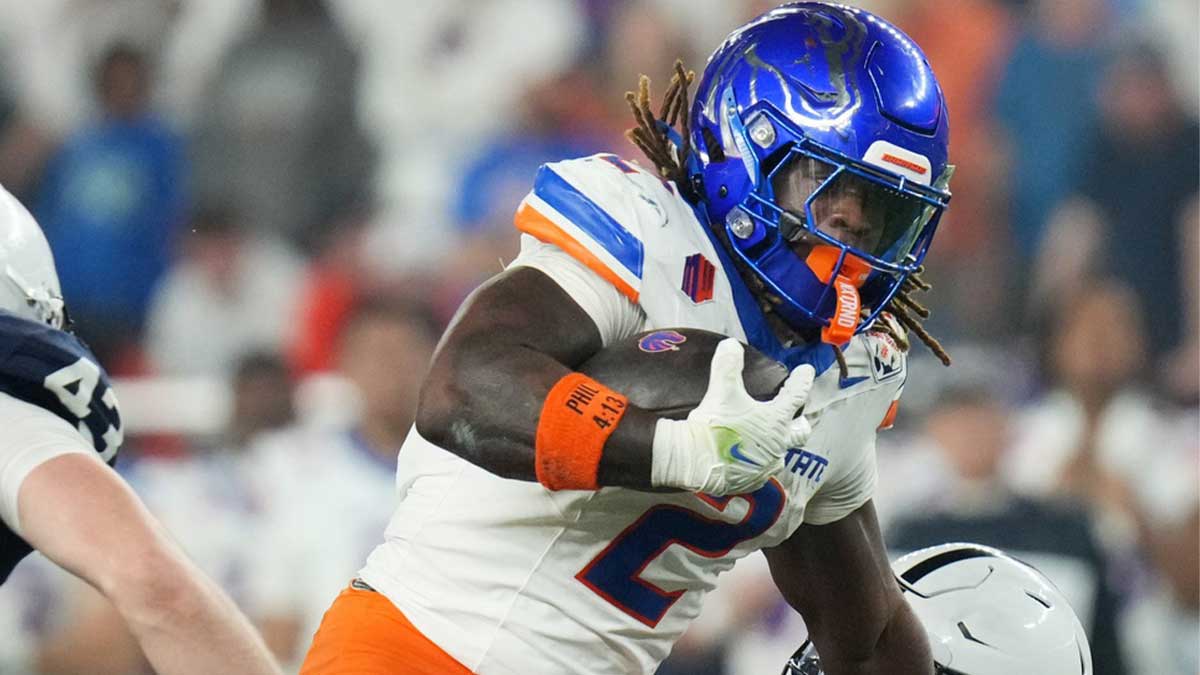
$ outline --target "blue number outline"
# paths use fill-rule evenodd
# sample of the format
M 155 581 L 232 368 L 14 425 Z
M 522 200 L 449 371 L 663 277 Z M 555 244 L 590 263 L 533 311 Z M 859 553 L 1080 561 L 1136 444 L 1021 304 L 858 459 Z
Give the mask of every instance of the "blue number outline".
M 741 520 L 732 522 L 709 518 L 696 511 L 673 504 L 660 504 L 650 508 L 620 533 L 576 575 L 576 579 L 602 598 L 628 615 L 653 629 L 685 591 L 665 591 L 640 577 L 642 572 L 672 545 L 677 544 L 699 555 L 709 558 L 721 558 L 740 543 L 761 535 L 777 522 L 787 502 L 786 490 L 773 478 L 753 493 L 718 498 L 697 494 L 699 498 L 722 513 L 734 498 L 747 500 L 748 510 Z M 681 538 L 690 534 L 700 536 L 729 537 L 728 545 L 706 549 L 695 543 Z M 663 518 L 681 518 L 699 529 L 682 532 L 663 527 Z M 648 555 L 638 552 L 647 543 L 661 539 Z M 768 511 L 759 511 L 760 507 L 766 507 Z

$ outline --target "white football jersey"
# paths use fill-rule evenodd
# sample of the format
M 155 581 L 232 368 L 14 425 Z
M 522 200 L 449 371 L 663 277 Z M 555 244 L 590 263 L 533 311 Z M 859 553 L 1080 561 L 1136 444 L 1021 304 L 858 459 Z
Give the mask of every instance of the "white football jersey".
M 392 601 L 418 629 L 467 667 L 480 674 L 651 673 L 700 609 L 720 574 L 750 552 L 782 543 L 803 523 L 824 524 L 841 519 L 871 498 L 876 480 L 874 451 L 875 431 L 892 411 L 906 375 L 905 357 L 890 339 L 874 332 L 855 337 L 845 352 L 849 376 L 841 379 L 832 348 L 824 344 L 784 350 L 772 336 L 758 307 L 696 214 L 671 184 L 611 154 L 544 165 L 515 217 L 524 235 L 521 256 L 512 264 L 536 267 L 552 277 L 594 319 L 606 345 L 646 330 L 686 327 L 710 330 L 737 337 L 792 366 L 810 362 L 819 373 L 804 412 L 814 427 L 807 445 L 787 452 L 785 470 L 754 493 L 724 498 L 688 493 L 654 493 L 609 487 L 594 491 L 549 491 L 538 483 L 500 478 L 423 439 L 414 428 L 398 456 L 399 503 L 383 542 L 371 555 L 360 576 Z

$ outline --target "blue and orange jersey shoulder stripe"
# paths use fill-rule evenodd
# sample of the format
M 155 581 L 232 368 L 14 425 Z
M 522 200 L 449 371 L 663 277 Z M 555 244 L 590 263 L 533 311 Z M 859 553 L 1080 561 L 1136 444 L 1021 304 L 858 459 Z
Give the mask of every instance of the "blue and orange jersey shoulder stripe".
M 611 197 L 626 187 L 622 185 L 603 185 L 604 181 L 620 180 L 621 170 L 600 156 L 544 165 L 538 171 L 533 190 L 520 205 L 514 220 L 517 229 L 562 249 L 612 284 L 632 301 L 638 301 L 645 257 L 643 243 L 626 224 L 636 227 L 636 214 L 618 212 L 619 200 Z M 602 194 L 606 191 L 611 194 L 606 205 Z

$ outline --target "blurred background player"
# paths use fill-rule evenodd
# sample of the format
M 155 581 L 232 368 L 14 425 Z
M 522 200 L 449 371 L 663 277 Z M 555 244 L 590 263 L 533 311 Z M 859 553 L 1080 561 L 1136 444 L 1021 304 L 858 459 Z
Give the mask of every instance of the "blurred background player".
M 163 375 L 192 375 L 206 373 L 230 373 L 239 358 L 253 351 L 281 351 L 293 337 L 303 267 L 295 254 L 279 241 L 247 231 L 244 221 L 228 209 L 214 206 L 199 206 L 189 219 L 190 227 L 177 238 L 178 259 L 152 293 L 144 343 L 150 366 Z
M 104 372 L 78 338 L 62 330 L 66 317 L 53 258 L 37 223 L 14 197 L 0 188 L 0 260 L 4 264 L 0 334 L 6 347 L 0 370 L 0 413 L 5 417 L 3 449 L 0 453 L 0 513 L 4 526 L 0 531 L 0 573 L 6 579 L 17 563 L 35 549 L 95 587 L 111 601 L 155 668 L 164 673 L 238 672 L 269 673 L 277 671 L 261 641 L 225 594 L 188 561 L 137 497 L 107 464 L 114 462 L 123 438 L 117 399 Z
M 420 385 L 435 343 L 436 331 L 427 309 L 418 303 L 383 295 L 360 298 L 346 318 L 337 341 L 336 374 L 345 378 L 354 401 L 347 419 L 324 425 L 308 419 L 262 437 L 254 444 L 249 461 L 255 484 L 254 496 L 260 510 L 259 538 L 250 555 L 253 564 L 247 571 L 248 607 L 268 644 L 284 663 L 295 669 L 330 602 L 352 577 L 378 539 L 395 507 L 397 454 L 412 425 Z
M 80 323 L 82 333 L 106 363 L 127 357 L 142 333 L 153 289 L 170 264 L 170 242 L 181 226 L 186 206 L 185 186 L 187 182 L 183 138 L 151 108 L 154 73 L 144 54 L 130 44 L 120 43 L 107 48 L 95 70 L 94 91 L 98 107 L 96 119 L 72 135 L 48 161 L 33 210 L 60 258 L 73 263 L 63 267 L 63 287 Z

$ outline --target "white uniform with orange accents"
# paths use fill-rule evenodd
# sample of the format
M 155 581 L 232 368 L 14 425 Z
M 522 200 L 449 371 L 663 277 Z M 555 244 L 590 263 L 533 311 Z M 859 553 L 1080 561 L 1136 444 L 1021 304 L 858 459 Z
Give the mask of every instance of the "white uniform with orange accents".
M 361 572 L 362 578 L 389 598 L 419 630 L 470 669 L 481 674 L 651 673 L 698 612 L 719 574 L 752 551 L 781 543 L 803 523 L 824 524 L 843 518 L 871 498 L 876 480 L 874 446 L 876 429 L 892 410 L 906 375 L 905 357 L 886 336 L 868 334 L 855 337 L 844 353 L 850 370 L 843 380 L 827 345 L 775 354 L 790 363 L 812 362 L 819 372 L 805 410 L 814 430 L 806 447 L 788 452 L 785 471 L 755 493 L 720 500 L 690 493 L 649 493 L 619 488 L 550 492 L 539 483 L 502 479 L 423 439 L 414 429 L 399 454 L 398 479 L 400 502 L 385 535 Z M 761 346 L 762 317 L 738 279 L 728 276 L 713 241 L 674 186 L 610 154 L 542 166 L 532 191 L 518 210 L 516 225 L 524 232 L 521 256 L 512 264 L 534 267 L 551 276 L 593 318 L 606 345 L 648 329 L 687 327 L 718 331 Z

